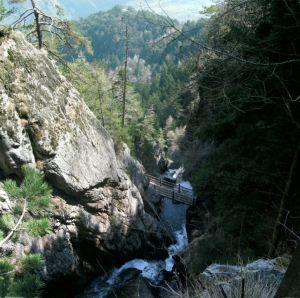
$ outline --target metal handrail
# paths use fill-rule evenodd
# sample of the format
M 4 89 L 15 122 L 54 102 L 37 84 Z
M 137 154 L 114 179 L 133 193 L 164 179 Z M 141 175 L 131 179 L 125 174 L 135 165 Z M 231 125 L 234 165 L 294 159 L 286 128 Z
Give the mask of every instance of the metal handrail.
M 197 200 L 197 196 L 192 190 L 182 186 L 179 184 L 174 184 L 170 182 L 166 181 L 162 178 L 152 177 L 154 176 L 146 175 L 148 176 L 150 185 L 161 195 L 165 196 L 173 200 L 174 200 L 190 205 L 195 205 Z

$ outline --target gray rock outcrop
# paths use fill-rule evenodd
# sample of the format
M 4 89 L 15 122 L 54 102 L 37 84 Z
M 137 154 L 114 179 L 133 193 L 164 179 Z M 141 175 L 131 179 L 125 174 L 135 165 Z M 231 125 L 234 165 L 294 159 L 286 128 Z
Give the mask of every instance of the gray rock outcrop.
M 279 284 L 283 277 L 286 268 L 282 267 L 280 258 L 278 259 L 266 260 L 260 259 L 245 266 L 236 266 L 228 265 L 212 264 L 208 267 L 205 270 L 199 277 L 202 285 L 205 289 L 201 297 L 222 297 L 223 295 L 227 297 L 241 297 L 242 291 L 246 297 L 274 297 Z
M 161 210 L 162 206 L 162 198 L 153 188 L 149 187 L 149 179 L 147 176 L 143 167 L 138 160 L 137 160 L 130 155 L 130 150 L 126 144 L 124 144 L 123 157 L 123 161 L 129 173 L 131 181 L 133 182 L 140 192 L 143 198 L 144 204 L 144 208 L 147 213 L 152 215 L 152 216 L 157 218 Z
M 155 236 L 160 227 L 145 212 L 142 198 L 138 190 L 123 171 L 123 166 L 116 157 L 112 139 L 85 104 L 78 92 L 59 71 L 55 64 L 48 58 L 45 52 L 36 49 L 24 39 L 20 33 L 12 32 L 9 36 L 0 38 L 0 173 L 4 177 L 14 174 L 22 178 L 21 165 L 29 164 L 42 170 L 51 186 L 57 189 L 57 195 L 52 198 L 54 206 L 49 215 L 53 220 L 53 234 L 38 238 L 30 238 L 25 232 L 21 236 L 21 243 L 13 247 L 21 255 L 30 252 L 41 252 L 45 257 L 45 264 L 39 273 L 45 280 L 54 281 L 73 275 L 81 278 L 101 269 L 97 262 L 103 266 L 122 261 L 142 254 L 149 242 L 149 235 L 158 242 L 160 238 Z M 5 199 L 1 206 L 1 212 L 8 212 L 10 202 Z

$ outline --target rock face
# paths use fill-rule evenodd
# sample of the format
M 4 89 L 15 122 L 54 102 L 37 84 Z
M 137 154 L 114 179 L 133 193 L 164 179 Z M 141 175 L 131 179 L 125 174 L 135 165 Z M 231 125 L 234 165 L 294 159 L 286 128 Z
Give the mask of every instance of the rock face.
M 62 76 L 58 70 L 42 51 L 39 51 L 23 40 L 19 34 L 14 32 L 10 38 L 2 41 L 0 48 L 1 70 L 0 84 L 1 104 L 0 108 L 1 116 L 1 126 L 0 130 L 1 144 L 1 154 L 0 163 L 1 169 L 7 173 L 19 173 L 20 166 L 25 163 L 34 164 L 39 161 L 43 164 L 47 176 L 59 188 L 69 194 L 76 195 L 80 192 L 84 194 L 92 189 L 96 188 L 98 184 L 107 185 L 109 179 L 123 183 L 125 188 L 128 179 L 120 169 L 114 153 L 112 140 L 107 132 L 100 124 L 84 103 L 76 89 Z
M 66 79 L 44 52 L 36 49 L 30 44 L 26 42 L 20 33 L 12 32 L 9 37 L 1 37 L 0 42 L 0 172 L 4 178 L 13 173 L 22 178 L 21 165 L 30 164 L 42 170 L 47 180 L 57 190 L 57 196 L 53 197 L 54 206 L 50 215 L 53 219 L 53 234 L 39 239 L 32 239 L 24 232 L 21 238 L 21 243 L 14 247 L 21 256 L 27 250 L 31 252 L 41 252 L 45 257 L 45 266 L 40 270 L 40 274 L 45 280 L 54 282 L 58 280 L 62 282 L 70 276 L 82 277 L 101 270 L 97 261 L 103 266 L 128 259 L 141 254 L 147 244 L 150 235 L 158 231 L 159 225 L 145 213 L 140 193 L 124 172 L 121 164 L 115 156 L 112 139 L 84 103 L 78 92 Z M 10 209 L 6 197 L 1 210 Z
M 142 196 L 144 201 L 144 208 L 147 213 L 153 215 L 151 216 L 157 217 L 161 210 L 162 206 L 162 200 L 161 196 L 157 194 L 153 188 L 148 188 L 149 184 L 149 180 L 142 165 L 135 159 L 130 155 L 130 150 L 126 144 L 124 144 L 123 157 L 123 161 L 127 168 L 129 172 L 131 181 L 135 184 Z
M 242 297 L 241 292 L 243 286 L 244 297 L 274 297 L 279 284 L 283 277 L 285 272 L 285 268 L 281 266 L 280 260 L 275 259 L 271 260 L 266 260 L 260 259 L 245 266 L 237 266 L 213 264 L 206 268 L 204 272 L 199 276 L 200 278 L 201 284 L 205 289 L 203 293 L 203 297 L 228 297 Z M 242 287 L 242 282 L 244 278 L 244 282 Z

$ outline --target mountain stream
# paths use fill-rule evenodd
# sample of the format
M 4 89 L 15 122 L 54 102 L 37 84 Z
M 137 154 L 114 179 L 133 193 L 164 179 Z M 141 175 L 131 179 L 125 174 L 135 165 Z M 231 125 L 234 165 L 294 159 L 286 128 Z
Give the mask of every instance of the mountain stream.
M 170 236 L 176 239 L 176 243 L 172 244 L 167 248 L 169 257 L 164 260 L 149 261 L 141 259 L 134 259 L 126 263 L 119 268 L 114 269 L 107 274 L 96 278 L 88 288 L 75 298 L 105 298 L 112 294 L 114 285 L 118 284 L 122 284 L 124 276 L 126 276 L 126 269 L 134 268 L 142 271 L 142 276 L 148 279 L 151 284 L 157 284 L 157 281 L 162 279 L 162 274 L 160 273 L 164 270 L 169 272 L 172 270 L 174 263 L 172 256 L 176 255 L 180 252 L 183 251 L 188 244 L 187 235 L 185 226 L 186 222 L 186 211 L 189 206 L 182 204 L 174 204 L 171 199 L 163 198 L 162 205 L 162 210 L 159 217 L 161 222 Z M 192 189 L 190 183 L 186 181 L 182 181 L 180 184 L 184 187 Z

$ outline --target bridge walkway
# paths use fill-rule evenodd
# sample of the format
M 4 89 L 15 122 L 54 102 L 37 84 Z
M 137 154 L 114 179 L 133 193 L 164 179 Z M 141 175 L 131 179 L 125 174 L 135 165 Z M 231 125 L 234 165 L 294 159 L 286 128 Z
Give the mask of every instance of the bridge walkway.
M 149 179 L 149 187 L 151 187 L 160 195 L 178 202 L 192 206 L 195 206 L 197 201 L 197 195 L 193 193 L 191 189 L 184 187 L 179 184 L 175 184 L 171 182 L 165 181 L 164 179 L 155 177 L 148 175 L 147 176 Z

